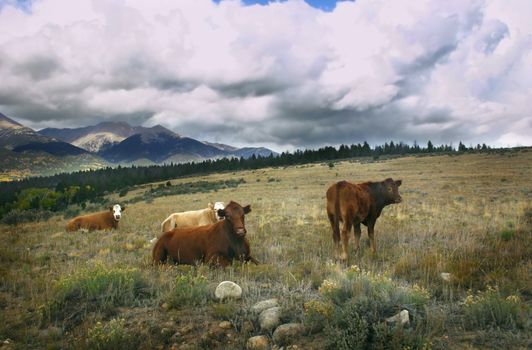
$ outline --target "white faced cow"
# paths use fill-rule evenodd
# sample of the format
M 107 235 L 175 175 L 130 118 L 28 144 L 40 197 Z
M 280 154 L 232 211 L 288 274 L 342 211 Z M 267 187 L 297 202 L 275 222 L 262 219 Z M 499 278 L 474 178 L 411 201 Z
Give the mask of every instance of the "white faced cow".
M 69 221 L 66 226 L 66 231 L 75 231 L 81 229 L 85 229 L 90 231 L 97 230 L 112 229 L 116 229 L 120 220 L 125 207 L 121 207 L 119 204 L 115 204 L 115 205 L 109 208 L 109 210 L 91 214 L 76 217 Z

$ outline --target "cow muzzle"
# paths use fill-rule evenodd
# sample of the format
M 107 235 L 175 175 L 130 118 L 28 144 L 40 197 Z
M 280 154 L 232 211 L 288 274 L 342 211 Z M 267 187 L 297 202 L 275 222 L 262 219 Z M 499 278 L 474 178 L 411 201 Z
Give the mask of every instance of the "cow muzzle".
M 115 213 L 114 218 L 116 221 L 119 221 L 121 217 L 121 215 L 116 215 Z
M 246 235 L 247 232 L 245 228 L 238 228 L 234 230 L 237 235 L 242 237 Z
M 395 203 L 401 203 L 402 202 L 402 198 L 400 197 L 399 197 L 395 199 Z

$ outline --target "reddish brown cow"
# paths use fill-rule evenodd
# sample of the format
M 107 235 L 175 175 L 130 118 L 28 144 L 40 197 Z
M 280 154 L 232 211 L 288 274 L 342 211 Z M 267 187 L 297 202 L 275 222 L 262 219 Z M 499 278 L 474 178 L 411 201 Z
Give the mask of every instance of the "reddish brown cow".
M 100 212 L 76 217 L 69 221 L 65 227 L 67 231 L 75 231 L 81 229 L 86 229 L 90 231 L 97 230 L 112 229 L 116 229 L 121 218 L 121 212 L 125 210 L 125 207 L 121 207 L 120 205 L 116 204 L 107 211 Z
M 154 263 L 165 263 L 169 257 L 175 264 L 187 264 L 191 265 L 199 262 L 208 263 L 212 265 L 227 266 L 235 259 L 244 262 L 250 261 L 257 264 L 257 260 L 250 255 L 250 249 L 246 234 L 244 215 L 251 212 L 250 206 L 243 207 L 232 200 L 225 208 L 218 210 L 218 215 L 225 219 L 213 224 L 198 227 L 178 228 L 165 232 L 158 240 L 153 249 L 152 255 Z
M 384 207 L 390 204 L 400 203 L 402 199 L 398 192 L 398 188 L 402 182 L 401 180 L 394 181 L 393 179 L 389 178 L 381 182 L 368 182 L 357 184 L 350 183 L 346 181 L 341 181 L 329 187 L 326 194 L 327 200 L 327 212 L 333 232 L 333 239 L 335 244 L 336 256 L 343 260 L 347 260 L 348 256 L 348 251 L 349 233 L 354 225 L 355 246 L 357 253 L 360 249 L 361 223 L 367 226 L 371 246 L 373 253 L 376 253 L 376 245 L 374 235 L 374 226 Z M 340 253 L 340 231 L 339 222 L 343 222 L 341 234 L 343 246 L 343 252 Z

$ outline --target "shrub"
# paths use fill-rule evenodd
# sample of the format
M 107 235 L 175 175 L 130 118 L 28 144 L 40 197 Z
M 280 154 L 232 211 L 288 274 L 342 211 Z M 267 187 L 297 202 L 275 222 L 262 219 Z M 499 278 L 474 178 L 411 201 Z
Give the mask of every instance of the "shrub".
M 510 330 L 523 329 L 526 323 L 526 305 L 522 303 L 519 297 L 515 295 L 511 295 L 505 298 L 499 293 L 498 289 L 489 286 L 486 291 L 480 292 L 476 294 L 469 293 L 464 302 L 466 328 L 471 329 L 485 329 L 496 328 Z
M 511 240 L 514 236 L 514 231 L 508 229 L 506 230 L 501 231 L 499 235 L 500 235 L 501 240 L 506 241 L 507 241 Z
M 139 343 L 139 338 L 133 334 L 129 333 L 124 327 L 125 323 L 125 319 L 112 319 L 110 322 L 104 325 L 100 322 L 97 322 L 95 326 L 88 331 L 87 346 L 88 349 L 104 350 L 125 349 L 133 349 L 137 347 Z
M 168 302 L 171 307 L 175 308 L 179 308 L 184 306 L 199 305 L 205 304 L 210 298 L 207 279 L 202 275 L 195 276 L 190 272 L 185 275 L 180 275 L 176 277 L 174 288 L 170 293 L 168 297 Z
M 58 320 L 65 320 L 67 326 L 76 324 L 83 318 L 83 314 L 90 311 L 98 311 L 109 312 L 116 306 L 126 306 L 135 305 L 139 298 L 147 294 L 145 282 L 137 269 L 131 269 L 109 268 L 102 265 L 88 268 L 83 268 L 73 274 L 62 277 L 55 285 L 53 298 L 43 308 L 42 312 L 44 319 L 49 321 Z
M 344 307 L 337 308 L 331 323 L 326 327 L 325 332 L 329 340 L 329 348 L 337 350 L 348 350 L 365 349 L 367 346 L 369 330 L 368 329 L 368 323 L 358 312 L 357 304 L 349 303 Z
M 330 302 L 326 302 L 318 300 L 312 300 L 305 303 L 304 306 L 305 313 L 304 318 L 304 325 L 308 328 L 310 332 L 314 332 L 321 331 L 331 318 L 333 313 L 333 306 Z
M 49 219 L 53 214 L 52 212 L 47 210 L 29 209 L 27 210 L 13 209 L 3 216 L 1 223 L 9 225 L 17 225 L 23 223 L 39 221 L 43 221 Z
M 64 211 L 63 218 L 66 219 L 72 218 L 78 216 L 80 212 L 80 209 L 78 208 L 69 208 Z
M 306 305 L 305 322 L 312 327 L 317 321 L 326 321 L 325 333 L 329 341 L 329 346 L 334 349 L 391 348 L 401 349 L 407 347 L 420 348 L 426 345 L 426 338 L 424 329 L 415 329 L 393 330 L 394 326 L 388 325 L 383 320 L 406 308 L 412 316 L 411 325 L 422 324 L 426 316 L 425 308 L 431 296 L 426 289 L 417 285 L 406 285 L 393 280 L 385 275 L 362 270 L 356 266 L 352 266 L 345 271 L 340 272 L 331 278 L 324 281 L 318 290 L 324 299 L 324 305 L 314 304 Z M 334 311 L 331 317 L 324 317 L 328 312 L 320 311 L 329 302 Z

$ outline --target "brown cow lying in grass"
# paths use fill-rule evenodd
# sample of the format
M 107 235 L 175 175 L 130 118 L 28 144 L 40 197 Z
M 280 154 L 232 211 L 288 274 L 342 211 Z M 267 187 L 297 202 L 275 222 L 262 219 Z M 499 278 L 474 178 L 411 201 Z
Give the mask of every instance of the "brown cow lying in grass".
M 402 199 L 398 192 L 398 188 L 402 182 L 401 180 L 394 181 L 393 179 L 389 178 L 381 182 L 368 182 L 357 184 L 350 183 L 346 181 L 341 181 L 329 187 L 326 193 L 327 201 L 327 212 L 333 232 L 333 238 L 336 250 L 335 255 L 342 260 L 347 260 L 348 256 L 348 251 L 349 233 L 354 225 L 355 246 L 357 253 L 360 249 L 361 223 L 367 226 L 371 246 L 373 253 L 376 253 L 376 246 L 374 234 L 374 226 L 384 207 L 390 204 L 400 203 Z M 339 222 L 343 222 L 341 234 L 343 246 L 343 252 L 340 253 L 340 233 Z
M 163 233 L 176 228 L 181 228 L 202 226 L 215 223 L 221 219 L 217 214 L 217 210 L 224 208 L 224 202 L 216 202 L 213 206 L 210 202 L 206 209 L 176 213 L 172 214 L 162 222 L 161 229 Z
M 81 229 L 86 229 L 90 231 L 97 230 L 112 229 L 110 228 L 116 229 L 121 218 L 121 214 L 125 209 L 125 207 L 121 207 L 118 203 L 106 211 L 76 217 L 72 219 L 67 223 L 66 228 L 67 231 L 75 231 Z
M 250 249 L 246 234 L 244 215 L 251 212 L 250 206 L 243 207 L 232 200 L 225 208 L 218 210 L 219 217 L 225 218 L 214 224 L 192 228 L 174 229 L 163 234 L 155 244 L 152 254 L 154 263 L 165 263 L 169 257 L 174 263 L 191 265 L 200 262 L 207 263 L 212 265 L 227 266 L 235 259 L 244 262 L 250 261 L 258 265 L 257 260 L 250 255 Z

